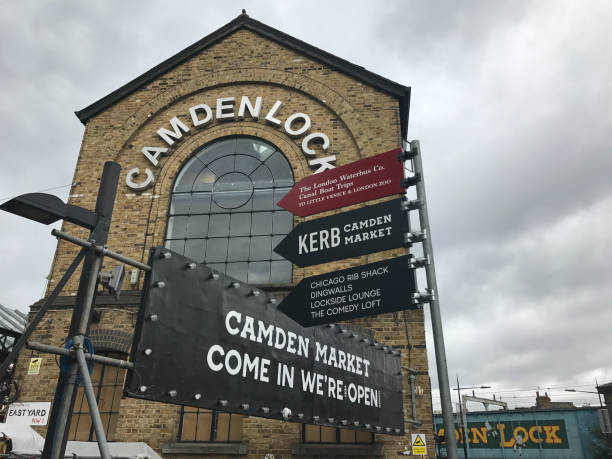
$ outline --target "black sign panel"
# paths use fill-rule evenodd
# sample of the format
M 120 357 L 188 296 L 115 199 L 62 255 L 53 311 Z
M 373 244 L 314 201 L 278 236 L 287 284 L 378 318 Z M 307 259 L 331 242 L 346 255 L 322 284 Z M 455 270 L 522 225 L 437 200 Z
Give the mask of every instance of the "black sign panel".
M 400 247 L 404 245 L 405 234 L 409 232 L 406 212 L 402 210 L 402 198 L 388 201 L 343 213 L 301 223 L 277 245 L 274 251 L 293 263 L 301 267 L 308 266 L 348 258 Z
M 399 352 L 361 337 L 337 326 L 327 326 L 305 329 L 277 310 L 277 305 L 261 291 L 162 248 L 155 248 L 150 258 L 151 272 L 147 274 L 146 285 L 138 320 L 131 358 L 135 365 L 126 382 L 126 394 L 132 397 L 284 420 L 398 435 L 404 434 L 402 403 L 401 358 Z
M 403 256 L 347 269 L 304 278 L 282 302 L 278 309 L 293 319 L 301 325 L 306 327 L 337 322 L 355 318 L 392 312 L 412 308 L 412 294 L 416 292 L 416 284 L 414 271 L 410 266 L 410 256 Z

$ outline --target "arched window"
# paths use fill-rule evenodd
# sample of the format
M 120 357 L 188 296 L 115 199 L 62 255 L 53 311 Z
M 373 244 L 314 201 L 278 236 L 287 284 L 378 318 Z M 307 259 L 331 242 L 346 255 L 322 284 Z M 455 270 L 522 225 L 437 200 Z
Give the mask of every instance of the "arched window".
M 290 262 L 284 260 L 272 250 L 293 227 L 293 216 L 275 205 L 287 193 L 294 183 L 292 170 L 285 156 L 274 146 L 259 139 L 244 137 L 233 137 L 209 144 L 196 153 L 182 168 L 176 180 L 172 194 L 165 246 L 198 262 L 202 262 L 241 281 L 256 284 L 288 283 L 292 281 L 292 267 Z

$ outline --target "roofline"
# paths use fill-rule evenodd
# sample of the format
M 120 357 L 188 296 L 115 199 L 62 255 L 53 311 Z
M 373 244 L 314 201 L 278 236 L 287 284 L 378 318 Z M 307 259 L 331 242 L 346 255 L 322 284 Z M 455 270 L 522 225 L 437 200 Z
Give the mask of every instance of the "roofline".
M 192 57 L 240 29 L 245 29 L 251 31 L 320 62 L 334 69 L 398 98 L 399 102 L 402 137 L 406 139 L 410 98 L 410 87 L 404 86 L 365 69 L 352 63 L 273 28 L 251 18 L 245 14 L 241 14 L 232 21 L 166 60 L 102 98 L 79 111 L 74 112 L 84 125 L 90 119 L 150 82 L 188 60 Z
M 598 406 L 576 406 L 574 407 L 543 408 L 527 407 L 520 407 L 504 410 L 488 410 L 469 411 L 465 413 L 467 416 L 474 415 L 498 415 L 502 414 L 504 415 L 518 413 L 530 413 L 553 412 L 564 412 L 587 411 L 592 411 L 602 409 Z M 434 413 L 434 418 L 438 417 L 442 419 L 442 414 Z

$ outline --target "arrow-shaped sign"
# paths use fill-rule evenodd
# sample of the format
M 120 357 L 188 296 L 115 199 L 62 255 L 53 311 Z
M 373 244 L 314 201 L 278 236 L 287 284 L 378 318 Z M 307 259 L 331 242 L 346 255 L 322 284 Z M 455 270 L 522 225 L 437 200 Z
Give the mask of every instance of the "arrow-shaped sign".
M 403 166 L 403 161 L 398 158 L 401 148 L 390 151 L 356 161 L 340 167 L 309 176 L 301 180 L 278 202 L 279 206 L 301 217 L 331 210 L 395 194 L 402 194 L 405 190 L 401 185 L 401 181 L 404 177 Z
M 275 252 L 301 267 L 313 265 L 367 254 L 400 247 L 404 245 L 405 234 L 409 231 L 407 215 L 402 209 L 402 197 L 374 205 L 346 212 L 301 223 L 297 226 L 274 248 Z
M 278 309 L 304 327 L 332 323 L 360 317 L 382 314 L 412 308 L 412 296 L 416 289 L 414 270 L 410 268 L 410 256 L 403 256 L 303 279 L 280 304 Z

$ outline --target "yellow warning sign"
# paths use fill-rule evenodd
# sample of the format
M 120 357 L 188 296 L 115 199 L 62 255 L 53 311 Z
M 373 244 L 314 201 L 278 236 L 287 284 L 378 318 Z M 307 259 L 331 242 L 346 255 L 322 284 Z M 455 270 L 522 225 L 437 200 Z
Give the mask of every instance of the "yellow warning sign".
M 42 358 L 38 357 L 40 358 L 31 358 L 28 370 L 28 375 L 38 375 L 40 371 L 40 369 L 42 362 Z
M 421 434 L 412 434 L 412 449 L 413 455 L 427 455 L 426 444 L 426 439 L 425 434 L 419 433 Z

